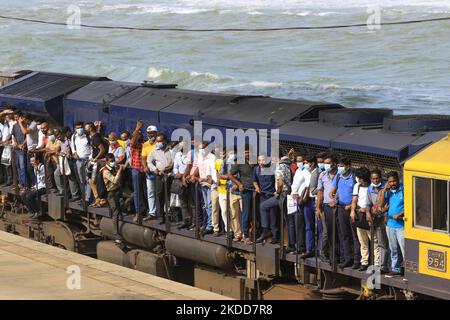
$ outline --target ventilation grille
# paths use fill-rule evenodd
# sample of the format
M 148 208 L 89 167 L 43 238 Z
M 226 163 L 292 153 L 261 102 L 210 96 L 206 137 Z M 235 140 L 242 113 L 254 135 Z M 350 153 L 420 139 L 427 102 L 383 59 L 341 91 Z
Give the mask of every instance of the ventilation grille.
M 380 155 L 362 152 L 340 149 L 331 149 L 324 147 L 311 144 L 307 144 L 284 140 L 280 140 L 280 146 L 282 154 L 286 154 L 292 148 L 301 153 L 308 154 L 316 154 L 320 152 L 332 151 L 339 157 L 348 157 L 352 162 L 352 166 L 357 168 L 360 167 L 366 167 L 370 169 L 378 168 L 385 172 L 394 171 L 401 171 L 401 167 L 399 161 L 395 157 L 391 157 Z M 408 151 L 405 150 L 401 153 L 403 154 Z

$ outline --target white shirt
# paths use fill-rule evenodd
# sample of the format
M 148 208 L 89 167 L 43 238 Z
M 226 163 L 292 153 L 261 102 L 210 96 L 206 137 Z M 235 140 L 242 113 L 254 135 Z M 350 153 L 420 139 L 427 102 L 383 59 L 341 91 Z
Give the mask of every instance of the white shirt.
M 37 184 L 38 190 L 46 187 L 45 182 L 45 172 L 44 165 L 39 163 L 38 168 L 34 168 L 34 170 L 37 180 Z
M 36 148 L 40 148 L 44 147 L 44 140 L 45 134 L 40 130 L 39 129 L 38 136 L 38 144 Z
M 78 157 L 81 159 L 87 159 L 91 156 L 92 150 L 92 149 L 86 136 L 87 135 L 81 135 L 83 136 L 76 135 L 74 139 L 72 151 L 77 153 Z
M 356 183 L 354 186 L 353 191 L 353 196 L 358 196 L 357 206 L 364 209 L 370 205 L 368 194 L 368 187 L 366 187 L 360 186 L 360 183 Z
M 301 195 L 304 189 L 310 185 L 310 182 L 311 174 L 308 170 L 304 169 L 297 169 L 294 176 L 293 181 L 291 188 L 291 195 Z M 314 196 L 310 194 L 310 198 Z
M 205 157 L 198 155 L 198 161 L 197 161 L 199 172 L 199 177 L 204 179 L 208 177 L 206 176 L 211 176 L 213 181 L 217 181 L 217 174 L 215 170 L 215 158 L 214 154 L 210 153 Z M 208 186 L 210 185 L 206 182 L 199 183 L 203 186 Z
M 110 145 L 108 151 L 108 153 L 112 153 L 117 161 L 118 157 L 126 155 L 123 149 L 119 144 L 117 147 L 118 148 L 112 148 L 114 147 Z
M 4 123 L 0 123 L 0 127 L 2 142 L 8 141 L 11 137 L 11 131 L 9 126 L 7 122 L 2 122 Z
M 184 155 L 182 151 L 180 151 L 175 154 L 173 172 L 175 174 L 184 174 L 186 168 L 189 163 L 189 155 L 190 154 Z
M 30 150 L 37 147 L 39 143 L 39 134 L 40 130 L 37 129 L 37 123 L 34 121 L 32 121 L 28 127 L 27 129 L 31 130 L 30 131 L 30 133 L 26 134 L 26 141 L 28 150 Z

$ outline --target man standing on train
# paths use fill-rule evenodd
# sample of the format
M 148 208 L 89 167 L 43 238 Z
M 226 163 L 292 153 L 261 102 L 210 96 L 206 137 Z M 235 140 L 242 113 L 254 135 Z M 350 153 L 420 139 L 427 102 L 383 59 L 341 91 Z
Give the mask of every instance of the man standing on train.
M 388 238 L 391 255 L 391 271 L 385 277 L 391 277 L 399 275 L 403 275 L 401 266 L 405 253 L 404 224 L 404 194 L 403 185 L 399 181 L 399 177 L 397 172 L 393 171 L 387 174 L 387 182 L 384 187 L 380 207 L 383 208 L 388 205 L 388 220 L 386 230 Z
M 147 199 L 148 205 L 148 213 L 144 219 L 144 221 L 156 218 L 156 189 L 156 177 L 150 170 L 147 164 L 147 158 L 150 157 L 156 146 L 157 126 L 151 125 L 146 128 L 147 139 L 142 146 L 141 158 L 143 170 L 146 176 Z
M 341 269 L 352 266 L 352 269 L 359 269 L 361 257 L 360 252 L 360 246 L 356 231 L 356 227 L 351 224 L 350 214 L 353 198 L 353 189 L 356 182 L 351 167 L 351 163 L 350 159 L 344 157 L 339 160 L 338 167 L 338 171 L 333 181 L 333 189 L 330 194 L 330 197 L 338 200 L 338 223 L 340 239 L 341 252 L 343 252 L 344 260 L 339 266 Z

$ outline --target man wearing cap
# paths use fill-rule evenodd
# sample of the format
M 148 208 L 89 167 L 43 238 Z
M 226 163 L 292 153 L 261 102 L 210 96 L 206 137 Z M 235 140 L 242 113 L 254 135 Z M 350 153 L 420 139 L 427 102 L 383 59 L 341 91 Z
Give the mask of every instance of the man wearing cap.
M 147 136 L 147 141 L 143 144 L 142 151 L 142 163 L 143 169 L 146 175 L 147 196 L 148 206 L 148 214 L 143 221 L 151 219 L 156 218 L 156 208 L 155 193 L 156 177 L 150 170 L 147 163 L 147 159 L 152 153 L 155 148 L 156 144 L 157 131 L 157 127 L 153 125 L 149 125 L 146 130 Z

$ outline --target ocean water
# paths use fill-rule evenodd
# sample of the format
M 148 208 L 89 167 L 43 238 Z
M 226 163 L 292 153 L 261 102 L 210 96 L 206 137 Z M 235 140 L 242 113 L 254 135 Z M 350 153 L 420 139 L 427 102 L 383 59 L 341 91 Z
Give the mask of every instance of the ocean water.
M 139 82 L 145 80 L 176 83 L 182 88 L 240 94 L 269 95 L 275 97 L 321 100 L 340 103 L 349 107 L 391 107 L 399 114 L 412 113 L 450 114 L 450 21 L 391 26 L 383 26 L 378 30 L 370 30 L 366 27 L 334 30 L 286 31 L 255 33 L 220 32 L 202 33 L 159 32 L 83 29 L 75 30 L 62 26 L 41 25 L 0 19 L 0 69 L 27 69 L 107 76 L 115 80 Z M 0 0 L 0 15 L 66 22 L 70 14 L 71 5 L 79 6 L 82 23 L 91 24 L 148 27 L 225 28 L 252 28 L 294 26 L 312 26 L 365 23 L 369 15 L 368 6 L 379 6 L 382 22 L 431 18 L 450 16 L 450 0 L 427 1 L 423 0 L 307 0 L 303 1 L 283 0 L 258 1 L 254 0 L 140 0 L 91 0 L 79 1 L 57 0 Z

